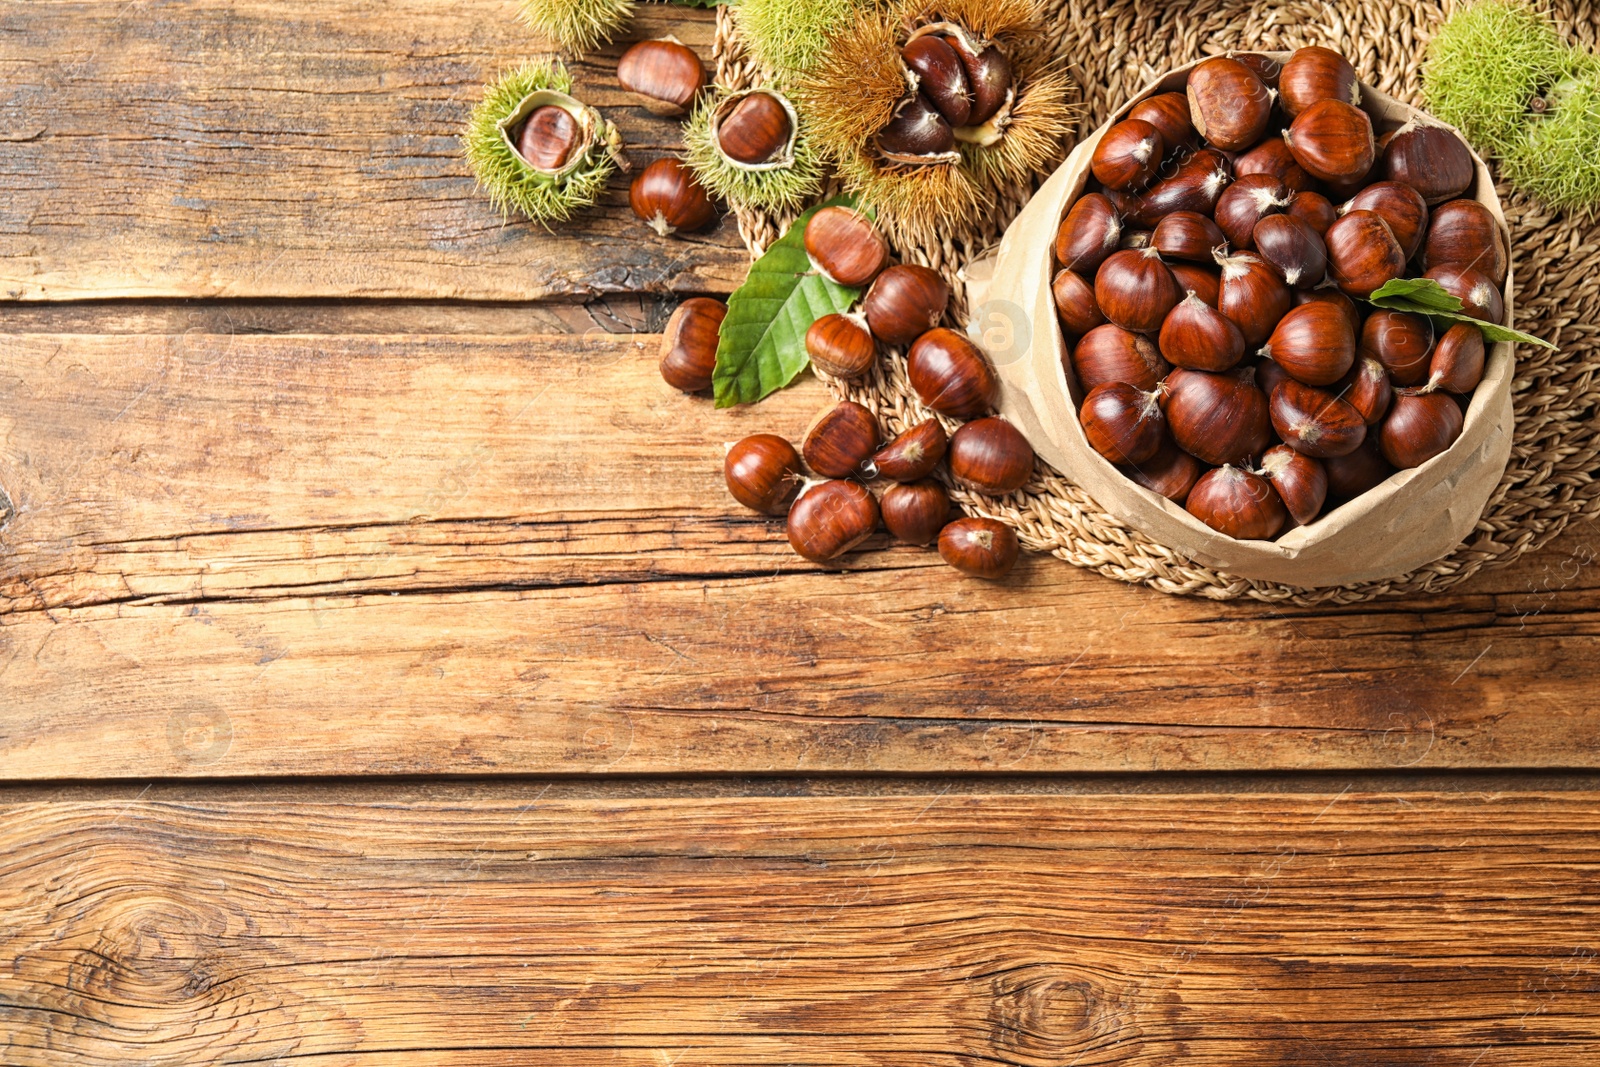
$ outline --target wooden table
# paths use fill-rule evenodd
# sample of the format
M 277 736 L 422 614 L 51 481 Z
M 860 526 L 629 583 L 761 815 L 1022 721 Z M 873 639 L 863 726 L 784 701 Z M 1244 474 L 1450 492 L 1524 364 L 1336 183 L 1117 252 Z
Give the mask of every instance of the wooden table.
M 999 586 L 962 579 L 926 551 L 875 541 L 841 574 L 800 562 L 774 525 L 738 510 L 720 487 L 721 443 L 762 428 L 795 436 L 826 395 L 810 380 L 750 410 L 719 412 L 660 383 L 653 335 L 681 293 L 728 293 L 747 265 L 732 225 L 660 242 L 629 216 L 619 183 L 597 211 L 552 233 L 500 220 L 474 190 L 454 139 L 483 82 L 533 48 L 504 0 L 0 0 L 0 292 L 0 754 L 0 1061 L 8 1065 L 419 1064 L 1480 1065 L 1594 1065 L 1600 1052 L 1600 718 L 1593 675 L 1600 631 L 1600 537 L 1589 527 L 1444 596 L 1316 610 L 1172 599 L 1033 557 Z M 616 47 L 580 67 L 581 91 L 616 119 L 641 161 L 672 147 L 677 129 L 624 99 L 610 82 Z M 709 15 L 647 6 L 637 35 L 673 32 L 708 56 Z

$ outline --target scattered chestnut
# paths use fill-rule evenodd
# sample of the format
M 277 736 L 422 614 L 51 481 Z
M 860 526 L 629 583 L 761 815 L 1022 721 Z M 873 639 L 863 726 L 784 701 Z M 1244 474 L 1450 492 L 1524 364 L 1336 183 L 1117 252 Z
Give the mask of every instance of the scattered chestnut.
M 943 486 L 929 478 L 918 481 L 894 485 L 885 491 L 879 501 L 882 522 L 892 536 L 905 543 L 922 546 L 932 544 L 948 521 L 950 506 L 949 496 Z
M 821 274 L 840 285 L 853 288 L 867 285 L 882 271 L 889 259 L 888 243 L 867 216 L 853 208 L 830 206 L 817 211 L 808 222 L 804 234 L 804 245 L 811 263 Z
M 1179 261 L 1167 264 L 1182 291 L 1195 293 L 1204 302 L 1214 307 L 1219 305 L 1221 276 L 1217 269 L 1187 262 Z
M 1325 234 L 1328 229 L 1338 217 L 1335 207 L 1325 196 L 1314 191 L 1306 190 L 1295 194 L 1286 210 L 1286 214 L 1304 221 L 1321 236 Z
M 945 160 L 954 152 L 955 142 L 953 129 L 934 106 L 921 94 L 911 94 L 898 104 L 891 120 L 877 135 L 878 148 L 889 162 L 914 164 Z
M 1460 436 L 1463 426 L 1463 415 L 1453 398 L 1443 393 L 1404 389 L 1396 391 L 1391 409 L 1381 425 L 1379 432 L 1380 449 L 1388 462 L 1401 469 L 1417 467 L 1447 450 Z
M 947 38 L 962 60 L 973 95 L 973 108 L 967 124 L 975 127 L 984 125 L 997 116 L 1012 97 L 1013 73 L 1009 60 L 997 46 L 991 45 L 975 53 L 959 35 L 953 35 Z
M 1260 455 L 1270 444 L 1272 435 L 1268 399 L 1254 383 L 1253 371 L 1249 368 L 1222 373 L 1192 371 L 1178 368 L 1167 377 L 1166 419 L 1174 439 L 1181 448 L 1209 464 L 1241 463 L 1249 457 Z
M 1165 257 L 1204 263 L 1212 263 L 1214 251 L 1225 245 L 1228 240 L 1212 219 L 1193 211 L 1174 211 L 1157 222 L 1149 244 Z
M 1233 321 L 1200 299 L 1192 290 L 1168 314 L 1163 322 L 1158 339 L 1160 353 L 1173 365 L 1195 370 L 1224 371 L 1236 366 L 1245 354 L 1245 336 Z
M 1430 355 L 1435 340 L 1432 322 L 1425 317 L 1405 312 L 1379 309 L 1368 316 L 1363 325 L 1358 346 L 1361 355 L 1375 359 L 1386 370 L 1395 385 L 1408 386 L 1420 384 L 1427 377 Z
M 706 72 L 703 64 L 694 52 L 675 39 L 665 38 L 638 42 L 624 52 L 618 63 L 617 78 L 623 88 L 644 98 L 645 107 L 653 113 L 669 117 L 684 116 L 705 83 Z
M 1364 111 L 1342 100 L 1323 98 L 1312 103 L 1299 113 L 1283 136 L 1297 163 L 1314 177 L 1330 182 L 1352 182 L 1364 178 L 1373 167 L 1375 148 L 1371 121 Z
M 545 105 L 534 109 L 524 122 L 517 136 L 517 152 L 526 162 L 536 169 L 549 172 L 559 171 L 567 165 L 582 138 L 582 133 L 575 118 L 564 108 L 552 105 Z
M 1189 512 L 1212 529 L 1236 539 L 1271 539 L 1281 530 L 1288 518 L 1287 510 L 1270 483 L 1260 475 L 1234 465 L 1224 465 L 1202 474 L 1189 493 L 1185 506 Z
M 1461 300 L 1464 314 L 1498 325 L 1504 322 L 1504 304 L 1499 289 L 1487 274 L 1470 266 L 1455 264 L 1444 264 L 1431 267 L 1423 276 L 1438 283 L 1445 291 Z
M 1152 391 L 1170 368 L 1155 344 L 1146 337 L 1109 323 L 1091 330 L 1081 337 L 1071 354 L 1071 365 L 1082 392 L 1086 394 L 1098 386 L 1110 382 L 1124 382 L 1142 391 Z
M 880 508 L 872 493 L 855 481 L 831 480 L 815 484 L 802 493 L 790 509 L 787 524 L 788 539 L 795 552 L 813 562 L 823 563 L 834 559 L 860 544 L 874 533 L 880 518 Z
M 1329 495 L 1333 500 L 1347 501 L 1362 495 L 1383 482 L 1394 473 L 1394 469 L 1384 457 L 1378 443 L 1379 433 L 1370 433 L 1361 446 L 1345 456 L 1326 459 L 1322 461 L 1328 479 Z
M 1262 458 L 1258 473 L 1268 480 L 1287 510 L 1290 518 L 1298 525 L 1308 525 L 1320 514 L 1328 494 L 1328 477 L 1322 462 L 1281 443 L 1268 450 Z
M 918 265 L 900 264 L 888 268 L 879 274 L 861 302 L 871 333 L 886 344 L 903 346 L 911 343 L 937 324 L 944 313 L 950 298 L 950 288 L 941 276 L 932 269 Z
M 1365 424 L 1370 427 L 1376 425 L 1386 413 L 1392 400 L 1392 387 L 1389 376 L 1381 363 L 1369 356 L 1362 356 L 1345 376 L 1336 384 L 1335 392 L 1361 415 Z
M 1313 290 L 1296 290 L 1293 300 L 1295 307 L 1307 303 L 1322 302 L 1329 303 L 1339 308 L 1350 323 L 1353 333 L 1359 335 L 1363 321 L 1363 315 L 1351 298 L 1335 288 L 1322 288 Z
M 1217 57 L 1201 63 L 1191 70 L 1188 77 L 1187 92 L 1193 125 L 1199 134 L 1216 147 L 1228 151 L 1241 151 L 1260 140 L 1268 125 L 1273 103 L 1270 91 L 1250 68 L 1234 59 Z
M 1143 392 L 1126 383 L 1112 382 L 1098 386 L 1088 394 L 1080 410 L 1080 423 L 1090 446 L 1113 464 L 1136 464 L 1149 459 L 1156 453 L 1164 436 L 1165 419 L 1156 392 Z
M 1014 491 L 1026 483 L 1033 471 L 1034 450 L 1025 437 L 1010 422 L 992 416 L 966 423 L 957 429 L 949 441 L 948 460 L 950 473 L 960 485 L 993 496 L 1000 496 Z
M 1285 111 L 1294 118 L 1319 101 L 1327 99 L 1337 100 L 1351 106 L 1358 106 L 1360 102 L 1359 84 L 1353 67 L 1344 56 L 1333 50 L 1318 45 L 1299 48 L 1283 65 L 1278 86 L 1281 101 Z
M 1169 437 L 1163 437 L 1161 446 L 1153 456 L 1139 464 L 1122 467 L 1122 472 L 1136 483 L 1182 506 L 1194 484 L 1206 468 L 1199 460 L 1180 449 Z
M 1107 130 L 1092 154 L 1090 166 L 1095 178 L 1107 187 L 1120 190 L 1143 188 L 1155 174 L 1165 155 L 1165 143 L 1159 130 L 1149 122 L 1130 118 L 1118 123 Z
M 874 365 L 877 353 L 876 341 L 858 316 L 832 313 L 816 319 L 808 329 L 803 342 L 814 367 L 836 378 L 851 380 L 864 376 Z
M 715 129 L 715 139 L 722 153 L 737 163 L 752 167 L 768 163 L 780 156 L 795 138 L 794 119 L 784 101 L 771 90 L 757 88 L 740 97 L 718 118 Z
M 714 218 L 715 211 L 708 194 L 691 172 L 677 159 L 669 157 L 654 161 L 635 178 L 630 189 L 630 205 L 636 216 L 643 220 L 659 235 L 664 237 L 678 231 L 692 231 L 702 228 Z
M 948 438 L 938 419 L 930 418 L 903 432 L 874 454 L 863 469 L 863 474 L 872 477 L 881 476 L 900 482 L 909 482 L 925 478 L 933 472 L 946 454 Z
M 924 333 L 912 344 L 908 356 L 907 372 L 910 383 L 923 403 L 935 411 L 956 418 L 973 418 L 985 414 L 992 406 L 997 389 L 997 381 L 986 357 L 966 335 L 947 328 L 935 328 Z
M 1054 246 L 1056 260 L 1063 267 L 1091 277 L 1108 256 L 1117 251 L 1121 232 L 1119 214 L 1105 195 L 1090 193 L 1079 198 L 1069 210 L 1058 228 Z
M 908 68 L 918 75 L 918 88 L 952 127 L 968 126 L 972 113 L 973 99 L 965 68 L 957 52 L 945 39 L 933 34 L 925 34 L 911 40 L 902 50 L 902 58 Z
M 1385 178 L 1403 183 L 1417 191 L 1430 207 L 1461 195 L 1473 184 L 1476 168 L 1469 149 L 1453 131 L 1439 126 L 1423 124 L 1413 119 L 1388 136 L 1382 152 L 1381 172 Z
M 1122 214 L 1140 224 L 1153 227 L 1166 215 L 1174 211 L 1185 210 L 1207 215 L 1212 213 L 1220 196 L 1231 180 L 1228 160 L 1220 153 L 1210 149 L 1201 149 L 1180 162 L 1169 176 L 1162 178 L 1145 193 L 1127 204 Z
M 1330 385 L 1340 380 L 1353 364 L 1356 354 L 1356 335 L 1343 311 L 1334 304 L 1320 301 L 1304 303 L 1289 310 L 1278 323 L 1261 353 L 1273 359 L 1291 378 L 1309 386 Z
M 1471 393 L 1481 381 L 1485 368 L 1486 348 L 1481 329 L 1469 323 L 1457 323 L 1446 330 L 1435 348 L 1430 361 L 1427 385 L 1429 389 L 1440 389 L 1463 396 Z
M 1313 227 L 1302 219 L 1286 214 L 1273 214 L 1263 218 L 1257 223 L 1252 235 L 1252 241 L 1259 256 L 1277 269 L 1287 285 L 1298 288 L 1310 288 L 1322 283 L 1327 271 L 1326 248 L 1323 239 Z
M 1395 181 L 1382 181 L 1368 186 L 1345 203 L 1343 210 L 1370 210 L 1382 217 L 1389 225 L 1405 259 L 1409 260 L 1420 248 L 1428 220 L 1428 209 L 1420 193 L 1409 186 Z
M 1368 210 L 1350 210 L 1330 226 L 1324 237 L 1330 268 L 1330 276 L 1340 290 L 1350 296 L 1364 298 L 1370 295 L 1385 283 L 1404 274 L 1406 258 L 1388 223 L 1376 213 Z
M 660 349 L 659 370 L 664 380 L 674 388 L 687 392 L 697 392 L 711 387 L 721 324 L 727 313 L 727 306 L 719 300 L 696 296 L 685 301 L 675 309 L 666 326 Z
M 782 513 L 802 483 L 801 457 L 787 440 L 776 435 L 761 432 L 743 439 L 728 447 L 724 465 L 725 480 L 731 494 L 740 504 L 757 511 L 770 514 Z
M 1218 309 L 1239 327 L 1249 348 L 1258 346 L 1267 340 L 1280 320 L 1292 307 L 1292 293 L 1276 269 L 1258 256 L 1245 253 L 1218 258 L 1221 274 Z
M 1276 178 L 1265 174 L 1252 174 L 1239 177 L 1221 194 L 1214 208 L 1214 217 L 1216 224 L 1234 250 L 1246 250 L 1252 247 L 1252 235 L 1257 222 L 1263 218 L 1282 211 L 1290 202 L 1290 195 L 1284 184 Z
M 1259 174 L 1276 178 L 1292 193 L 1307 191 L 1315 184 L 1315 180 L 1295 160 L 1287 145 L 1281 137 L 1271 137 L 1234 159 L 1233 170 L 1236 178 Z
M 1095 301 L 1093 286 L 1075 271 L 1063 268 L 1056 275 L 1052 282 L 1052 296 L 1061 322 L 1067 333 L 1079 336 L 1086 334 L 1106 322 Z
M 1483 272 L 1498 286 L 1505 280 L 1509 262 L 1509 250 L 1506 235 L 1490 210 L 1479 202 L 1467 199 L 1456 199 L 1442 204 L 1433 210 L 1419 260 L 1424 270 L 1445 265 L 1468 266 Z
M 1175 279 L 1154 248 L 1141 250 L 1121 250 L 1112 254 L 1101 266 L 1095 277 L 1095 302 L 1108 321 L 1132 331 L 1150 333 L 1159 330 L 1166 314 L 1183 298 Z
M 803 458 L 812 471 L 827 478 L 845 478 L 857 474 L 878 448 L 879 432 L 876 419 L 866 407 L 851 401 L 843 401 L 826 410 L 815 420 L 805 436 L 802 448 Z
M 1188 102 L 1184 93 L 1168 92 L 1150 97 L 1134 105 L 1129 111 L 1129 118 L 1148 122 L 1161 133 L 1164 145 L 1169 152 L 1182 147 L 1194 147 L 1198 136 L 1191 121 Z
M 1360 445 L 1366 436 L 1367 425 L 1360 414 L 1354 407 L 1330 393 L 1303 384 L 1290 378 L 1276 387 L 1270 399 L 1270 413 L 1273 426 L 1284 443 L 1297 451 L 1318 458 L 1348 454 Z
M 948 523 L 939 534 L 939 550 L 941 558 L 948 564 L 967 575 L 992 580 L 1004 578 L 1016 563 L 1019 553 L 1019 545 L 1015 532 L 1008 526 L 995 520 L 976 517 L 966 517 Z

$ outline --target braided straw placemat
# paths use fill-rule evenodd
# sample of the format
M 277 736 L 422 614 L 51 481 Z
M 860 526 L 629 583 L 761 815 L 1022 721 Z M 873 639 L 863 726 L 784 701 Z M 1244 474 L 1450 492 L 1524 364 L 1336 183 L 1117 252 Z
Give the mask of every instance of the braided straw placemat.
M 1600 394 L 1600 221 L 1552 213 L 1501 183 L 1497 188 L 1510 227 L 1517 282 L 1517 327 L 1558 344 L 1559 352 L 1519 345 L 1513 400 L 1517 422 L 1509 466 L 1471 537 L 1447 557 L 1398 578 L 1319 590 L 1242 579 L 1205 567 L 1170 551 L 1106 513 L 1080 488 L 1041 462 L 1025 488 L 1004 498 L 991 498 L 952 487 L 952 496 L 966 512 L 1000 519 L 1016 528 L 1024 545 L 1113 578 L 1170 593 L 1224 600 L 1241 597 L 1302 605 L 1355 603 L 1383 596 L 1438 592 L 1462 582 L 1485 567 L 1504 566 L 1553 539 L 1574 518 L 1600 515 L 1596 406 Z M 1042 0 L 1061 60 L 1077 81 L 1084 110 L 1078 132 L 1093 131 L 1117 107 L 1164 71 L 1199 57 L 1238 48 L 1286 50 L 1317 43 L 1348 56 L 1363 81 L 1420 108 L 1419 66 L 1426 40 L 1455 4 L 1390 0 L 1347 3 L 1210 0 L 1179 5 L 1140 0 Z M 979 229 L 905 239 L 896 250 L 902 259 L 939 269 L 961 294 L 960 267 L 993 245 L 1034 189 L 1021 187 L 1003 193 Z M 909 385 L 902 353 L 889 353 L 866 381 L 851 384 L 825 379 L 835 393 L 873 409 L 890 434 L 929 418 Z M 761 76 L 742 51 L 732 18 L 725 7 L 720 12 L 715 57 L 720 81 L 735 88 L 757 83 Z M 1600 36 L 1600 10 L 1586 0 L 1553 0 L 1551 8 L 1564 35 L 1593 51 Z M 759 254 L 791 220 L 740 211 L 738 229 L 753 254 Z M 965 305 L 959 295 L 951 315 L 964 323 Z

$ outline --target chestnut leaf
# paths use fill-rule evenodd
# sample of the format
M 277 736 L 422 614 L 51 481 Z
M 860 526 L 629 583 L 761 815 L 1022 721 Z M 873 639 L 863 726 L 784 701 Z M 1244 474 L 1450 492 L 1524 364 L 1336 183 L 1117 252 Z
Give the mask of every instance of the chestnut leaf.
M 1452 323 L 1468 323 L 1479 327 L 1486 341 L 1492 343 L 1505 341 L 1536 345 L 1555 350 L 1557 346 L 1535 336 L 1464 314 L 1462 300 L 1445 290 L 1436 280 L 1420 278 L 1399 278 L 1388 281 L 1367 298 L 1369 302 L 1381 308 L 1423 315 Z
M 847 312 L 861 296 L 861 289 L 841 286 L 825 277 L 812 266 L 803 241 L 806 224 L 817 211 L 830 205 L 854 206 L 853 197 L 836 197 L 805 212 L 753 263 L 746 281 L 727 300 L 728 311 L 721 328 L 713 378 L 715 405 L 720 408 L 755 402 L 790 383 L 810 363 L 803 339 L 814 320 L 828 314 Z

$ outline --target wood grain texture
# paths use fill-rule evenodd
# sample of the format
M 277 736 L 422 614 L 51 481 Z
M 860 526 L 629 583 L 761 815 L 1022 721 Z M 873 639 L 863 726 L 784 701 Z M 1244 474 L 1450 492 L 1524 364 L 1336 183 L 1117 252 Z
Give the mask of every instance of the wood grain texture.
M 764 428 L 796 436 L 825 397 L 814 381 L 749 410 L 722 412 L 668 390 L 656 377 L 654 337 L 189 337 L 24 337 L 0 341 L 0 485 L 15 513 L 0 526 L 0 752 L 12 779 L 279 774 L 1061 771 L 1597 767 L 1600 721 L 1589 676 L 1600 632 L 1594 531 L 1576 531 L 1550 551 L 1443 597 L 1314 611 L 1166 598 L 1035 557 L 999 586 L 962 579 L 927 551 L 875 541 L 839 575 L 793 557 L 777 525 L 739 511 L 720 487 L 721 442 Z
M 0 1040 L 15 1067 L 223 1064 L 757 1064 L 1207 1067 L 1506 1065 L 1588 1067 L 1600 1052 L 1600 946 L 1596 942 L 1599 794 L 997 797 L 940 795 L 876 799 L 549 801 L 532 790 L 518 799 L 410 806 L 133 799 L 6 805 L 0 812 L 0 954 Z
M 742 280 L 748 261 L 731 220 L 701 234 L 658 240 L 627 209 L 625 175 L 614 179 L 598 208 L 550 232 L 519 219 L 507 225 L 475 189 L 457 138 L 485 83 L 540 48 L 508 0 L 144 0 L 0 0 L 0 185 L 0 300 L 57 300 L 117 297 L 392 297 L 524 300 L 551 295 L 630 291 L 728 291 Z M 620 42 L 574 67 L 580 95 L 615 120 L 640 165 L 679 144 L 679 124 L 651 116 L 614 82 Z M 672 32 L 709 58 L 713 14 L 646 3 L 630 36 L 641 38 Z

